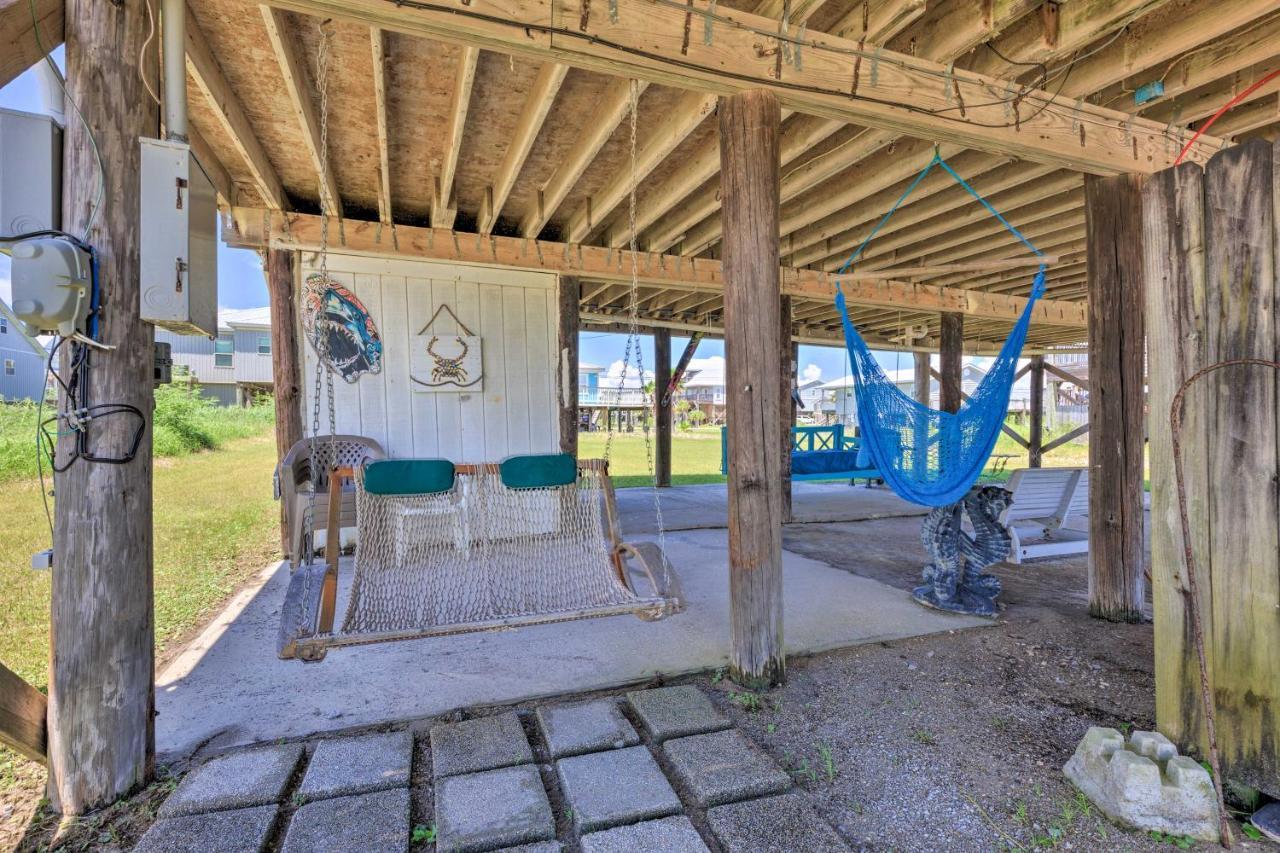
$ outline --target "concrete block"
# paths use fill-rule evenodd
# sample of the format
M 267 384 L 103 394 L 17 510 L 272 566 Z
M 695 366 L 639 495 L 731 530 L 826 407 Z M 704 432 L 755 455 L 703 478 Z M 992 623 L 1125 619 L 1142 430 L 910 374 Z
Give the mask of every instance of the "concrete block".
M 500 715 L 434 726 L 430 732 L 433 773 L 436 778 L 533 763 L 533 754 L 518 717 L 513 712 Z
M 807 853 L 836 853 L 850 849 L 830 825 L 797 792 L 778 796 L 723 805 L 708 810 L 707 816 L 712 832 L 727 853 L 793 853 L 798 850 Z
M 197 815 L 187 815 L 159 820 L 144 835 L 133 849 L 138 853 L 231 853 L 259 853 L 265 850 L 277 819 L 278 805 L 273 804 L 262 806 Z
M 445 777 L 437 782 L 435 794 L 435 813 L 438 853 L 470 853 L 555 839 L 554 816 L 537 768 L 530 764 L 475 773 Z
M 560 758 L 608 749 L 614 749 L 637 745 L 640 741 L 636 731 L 623 715 L 614 701 L 606 699 L 582 703 L 539 707 L 536 713 L 539 728 L 553 758 Z
M 308 801 L 337 796 L 347 796 L 409 785 L 414 738 L 410 732 L 393 732 L 319 741 L 312 756 L 299 790 L 300 794 Z
M 720 730 L 730 727 L 731 721 L 714 707 L 708 698 L 696 687 L 687 685 L 631 692 L 627 694 L 628 701 L 648 733 L 657 741 Z
M 294 814 L 284 840 L 282 853 L 347 853 L 358 850 L 368 853 L 407 853 L 410 841 L 410 799 L 408 788 L 397 788 L 352 796 L 325 799 L 305 804 Z
M 704 808 L 744 799 L 785 792 L 792 784 L 791 777 L 737 729 L 722 731 L 674 739 L 666 742 L 663 748 L 676 777 L 685 787 L 696 804 Z
M 581 853 L 633 853 L 637 851 L 661 851 L 665 853 L 709 853 L 709 850 L 687 817 L 679 815 L 588 834 L 581 838 Z
M 1217 800 L 1208 772 L 1191 758 L 1177 755 L 1176 747 L 1158 733 L 1136 732 L 1128 742 L 1114 729 L 1094 727 L 1089 730 L 1064 768 L 1064 773 L 1100 810 L 1115 822 L 1145 831 L 1156 831 L 1208 841 L 1216 841 L 1219 836 Z
M 561 853 L 563 846 L 557 841 L 547 841 L 514 847 L 504 848 L 494 853 Z
M 567 806 L 571 810 L 574 826 L 579 833 L 591 832 L 641 820 L 668 816 L 680 812 L 681 802 L 650 753 L 643 745 L 561 759 L 555 765 Z
M 211 759 L 187 774 L 176 790 L 166 800 L 158 812 L 160 818 L 264 805 L 280 800 L 303 754 L 302 744 L 290 744 L 234 752 Z

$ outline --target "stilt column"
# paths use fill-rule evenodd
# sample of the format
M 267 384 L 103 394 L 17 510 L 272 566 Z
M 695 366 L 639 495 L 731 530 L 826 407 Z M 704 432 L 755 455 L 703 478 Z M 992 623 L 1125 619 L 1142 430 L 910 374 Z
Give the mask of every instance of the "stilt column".
M 561 276 L 558 281 L 558 351 L 557 389 L 559 404 L 559 435 L 561 452 L 577 457 L 579 414 L 579 379 L 578 372 L 579 350 L 579 321 L 580 282 L 576 277 Z
M 661 487 L 669 487 L 671 483 L 672 419 L 670 400 L 666 398 L 666 389 L 671 377 L 671 334 L 668 328 L 654 328 L 655 373 L 654 386 L 654 405 L 656 425 L 656 449 L 655 464 L 656 486 Z
M 272 325 L 271 330 L 273 385 L 275 404 L 275 426 L 278 463 L 291 447 L 303 438 L 301 402 L 301 355 L 298 339 L 294 281 L 295 252 L 283 249 L 269 249 L 266 258 L 266 277 Z M 289 531 L 284 522 L 285 506 L 281 503 L 281 539 L 283 552 L 287 557 L 291 546 Z
M 940 409 L 952 413 L 959 411 L 963 398 L 963 359 L 964 315 L 956 313 L 943 313 L 941 317 L 940 332 Z
M 730 666 L 733 677 L 744 685 L 777 685 L 785 679 L 781 551 L 782 495 L 782 402 L 781 398 L 779 243 L 779 105 L 774 94 L 754 90 L 719 100 L 721 184 L 724 224 L 723 252 L 729 457 L 728 504 L 731 622 Z

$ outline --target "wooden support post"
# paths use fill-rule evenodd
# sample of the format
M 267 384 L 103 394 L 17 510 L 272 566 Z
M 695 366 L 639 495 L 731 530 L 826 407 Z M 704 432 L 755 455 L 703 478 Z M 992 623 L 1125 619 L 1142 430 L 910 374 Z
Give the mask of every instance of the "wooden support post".
M 1142 618 L 1144 597 L 1143 488 L 1144 439 L 1143 326 L 1144 279 L 1142 241 L 1141 179 L 1136 176 L 1124 175 L 1107 178 L 1085 177 L 1090 332 L 1089 337 L 1090 510 L 1089 593 L 1091 615 L 1108 620 L 1137 622 Z
M 272 325 L 271 330 L 272 364 L 275 405 L 275 426 L 278 464 L 295 444 L 303 438 L 301 353 L 295 299 L 295 252 L 283 249 L 268 249 L 266 257 L 266 277 Z M 291 557 L 290 533 L 284 520 L 286 507 L 281 501 L 281 533 L 282 551 L 287 558 Z
M 578 452 L 579 409 L 579 325 L 580 283 L 578 277 L 560 276 L 558 280 L 558 318 L 557 345 L 558 359 L 557 390 L 559 402 L 559 436 L 561 452 L 576 456 Z
M 47 763 L 47 701 L 44 695 L 6 667 L 0 663 L 0 743 L 35 761 Z
M 148 433 L 132 460 L 120 465 L 77 461 L 53 480 L 57 494 L 51 600 L 51 667 L 49 697 L 49 794 L 63 814 L 79 814 L 110 803 L 149 782 L 154 772 L 154 682 L 152 448 Z M 143 413 L 149 426 L 153 409 L 153 328 L 139 318 L 140 137 L 159 136 L 157 103 L 145 92 L 143 79 L 158 79 L 156 40 L 145 50 L 149 17 L 144 0 L 68 0 L 65 9 L 66 85 L 85 121 L 70 121 L 64 133 L 63 226 L 72 233 L 83 234 L 99 191 L 106 206 L 87 232 L 87 241 L 96 248 L 102 289 L 101 338 L 111 348 L 91 351 L 88 382 L 90 398 L 80 403 L 130 405 Z M 128 451 L 138 422 L 127 414 L 97 419 L 90 424 L 89 448 L 97 454 L 118 456 Z M 60 426 L 59 460 L 68 459 L 76 439 Z M 91 128 L 104 166 L 98 167 L 87 128 Z M 68 347 L 63 347 L 63 371 L 67 368 Z
M 1222 776 L 1280 796 L 1280 617 L 1280 535 L 1277 531 L 1280 423 L 1275 369 L 1261 364 L 1225 366 L 1196 380 L 1183 397 L 1181 443 L 1189 537 L 1184 541 L 1179 514 L 1169 413 L 1178 388 L 1195 373 L 1223 360 L 1246 358 L 1280 361 L 1280 335 L 1274 323 L 1274 307 L 1280 294 L 1280 148 L 1256 139 L 1223 151 L 1204 168 L 1189 163 L 1153 176 L 1143 191 L 1150 393 L 1151 570 L 1155 636 L 1156 721 L 1159 729 L 1184 749 L 1206 756 L 1207 746 L 1195 630 L 1189 604 L 1197 601 L 1214 705 Z M 1193 553 L 1196 584 L 1190 584 L 1184 547 Z
M 727 410 L 729 447 L 728 506 L 731 618 L 731 675 L 744 686 L 778 685 L 785 680 L 781 548 L 782 501 L 781 366 L 778 356 L 780 327 L 779 218 L 779 104 L 774 95 L 757 89 L 719 100 L 719 120 L 724 233 L 723 248 Z
M 657 487 L 663 488 L 671 486 L 672 414 L 671 399 L 664 393 L 671 376 L 671 333 L 669 329 L 654 328 L 654 357 L 655 361 L 654 398 L 656 429 L 655 479 Z
M 930 361 L 931 357 L 928 352 L 914 352 L 914 371 L 913 394 L 915 401 L 924 406 L 931 406 L 931 388 L 932 378 Z
M 1028 467 L 1037 468 L 1042 467 L 1044 424 L 1044 358 L 1041 354 L 1031 357 L 1029 374 L 1030 388 L 1029 405 L 1030 409 L 1029 426 L 1030 432 L 1028 452 Z
M 940 331 L 940 395 L 939 408 L 944 411 L 953 413 L 958 411 L 963 401 L 963 365 L 964 315 L 952 312 L 941 314 Z
M 781 361 L 780 412 L 782 416 L 780 473 L 782 510 L 782 523 L 789 523 L 792 519 L 792 490 L 791 467 L 792 427 L 795 422 L 795 405 L 793 393 L 795 388 L 796 366 L 795 350 L 792 341 L 792 301 L 790 296 L 784 296 L 780 298 L 779 356 Z

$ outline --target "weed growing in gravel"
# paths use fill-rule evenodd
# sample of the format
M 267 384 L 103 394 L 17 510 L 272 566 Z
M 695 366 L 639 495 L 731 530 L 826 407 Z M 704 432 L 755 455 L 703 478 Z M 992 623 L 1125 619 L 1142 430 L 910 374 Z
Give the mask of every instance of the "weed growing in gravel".
M 937 737 L 931 732 L 925 729 L 916 729 L 912 734 L 913 739 L 922 744 L 932 746 L 937 745 L 938 741 Z
M 834 781 L 839 772 L 836 767 L 832 749 L 828 744 L 819 744 L 818 748 L 825 774 L 829 782 Z
M 1151 831 L 1148 836 L 1156 842 L 1172 844 L 1180 849 L 1191 849 L 1195 844 L 1195 840 L 1188 836 L 1178 836 L 1171 834 L 1158 831 Z
M 1255 826 L 1249 823 L 1242 824 L 1242 831 L 1245 836 L 1252 840 L 1262 840 L 1264 836 Z
M 999 732 L 1005 732 L 1010 728 L 1012 721 L 1008 718 L 1000 716 L 991 718 L 991 724 L 992 728 Z
M 719 667 L 714 672 L 711 678 L 711 684 L 714 685 L 720 683 L 724 678 L 726 674 L 726 667 Z
M 418 824 L 413 827 L 411 834 L 411 844 L 426 844 L 435 843 L 437 836 L 437 829 L 435 824 L 428 825 Z
M 730 697 L 731 701 L 748 712 L 758 712 L 765 706 L 759 694 L 747 691 L 732 693 Z
M 778 724 L 773 722 L 767 723 L 766 729 L 769 734 L 777 733 L 776 732 L 778 728 Z

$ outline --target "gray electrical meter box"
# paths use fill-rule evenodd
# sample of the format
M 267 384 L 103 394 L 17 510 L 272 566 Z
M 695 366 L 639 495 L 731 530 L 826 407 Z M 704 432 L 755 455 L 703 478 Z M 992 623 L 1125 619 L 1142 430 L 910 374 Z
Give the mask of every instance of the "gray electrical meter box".
M 62 162 L 62 128 L 57 122 L 46 116 L 0 108 L 0 237 L 61 228 Z
M 186 144 L 145 138 L 141 141 L 141 318 L 178 334 L 214 337 L 217 332 L 217 210 L 215 189 Z

